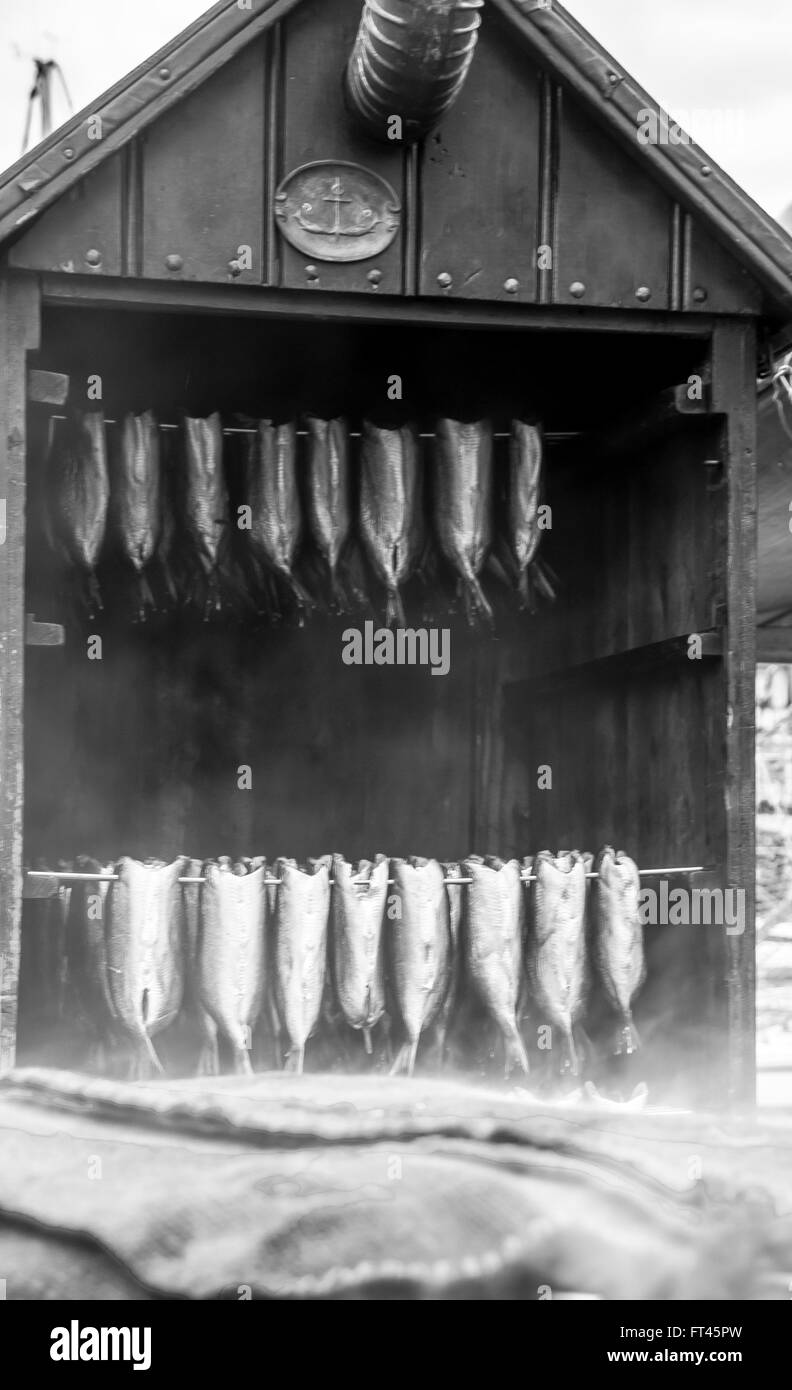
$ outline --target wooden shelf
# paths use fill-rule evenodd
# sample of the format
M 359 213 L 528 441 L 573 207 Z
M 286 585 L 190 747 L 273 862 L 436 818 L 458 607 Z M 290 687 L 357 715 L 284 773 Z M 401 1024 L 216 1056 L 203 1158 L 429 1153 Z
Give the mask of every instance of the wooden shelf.
M 524 692 L 531 696 L 566 685 L 571 681 L 588 684 L 602 680 L 610 681 L 624 675 L 642 674 L 674 663 L 717 660 L 722 658 L 724 649 L 724 633 L 722 628 L 709 628 L 698 633 L 702 643 L 700 659 L 688 657 L 690 637 L 694 634 L 689 633 L 613 653 L 599 658 L 535 673 L 509 685 L 510 692 Z

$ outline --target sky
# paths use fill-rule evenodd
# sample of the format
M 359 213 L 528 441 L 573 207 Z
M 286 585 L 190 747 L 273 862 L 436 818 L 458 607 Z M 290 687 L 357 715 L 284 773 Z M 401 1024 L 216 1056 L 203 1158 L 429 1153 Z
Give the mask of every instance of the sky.
M 756 201 L 776 217 L 792 203 L 792 4 L 787 0 L 637 0 L 571 0 L 566 7 L 652 95 Z M 120 5 L 109 0 L 0 0 L 0 169 L 15 161 L 20 154 L 33 57 L 55 58 L 64 72 L 76 112 L 200 15 L 208 6 L 189 0 L 130 0 Z M 58 123 L 69 114 L 62 97 L 56 93 L 54 115 Z

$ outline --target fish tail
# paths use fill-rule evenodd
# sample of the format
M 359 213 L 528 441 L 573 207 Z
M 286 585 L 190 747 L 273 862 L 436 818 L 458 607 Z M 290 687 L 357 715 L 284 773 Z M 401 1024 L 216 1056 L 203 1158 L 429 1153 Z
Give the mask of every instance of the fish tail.
M 87 581 L 87 597 L 88 615 L 90 619 L 95 618 L 99 613 L 103 611 L 103 605 L 99 585 L 94 571 L 92 570 L 88 576 Z
M 579 1075 L 579 1062 L 577 1050 L 572 1030 L 571 1029 L 563 1034 L 561 1049 L 561 1074 L 568 1073 L 575 1077 Z
M 314 609 L 316 605 L 314 600 L 301 582 L 294 575 L 290 575 L 290 587 L 296 601 L 300 607 L 310 610 Z
M 287 1056 L 284 1065 L 284 1071 L 302 1075 L 304 1068 L 304 1057 L 305 1047 L 303 1045 L 298 1048 L 292 1049 Z
M 141 610 L 141 617 L 145 616 L 146 610 L 153 610 L 156 606 L 153 594 L 147 577 L 145 573 L 141 572 L 139 576 L 139 591 Z
M 505 1077 L 508 1078 L 513 1070 L 519 1069 L 527 1076 L 530 1070 L 528 1058 L 524 1043 L 516 1027 L 514 1031 L 504 1035 L 505 1053 Z
M 530 580 L 527 567 L 520 572 L 517 584 L 517 591 L 522 609 L 528 609 L 533 610 L 533 587 Z
M 138 1039 L 141 1047 L 140 1058 L 141 1062 L 147 1062 L 150 1066 L 151 1074 L 155 1076 L 164 1076 L 164 1069 L 146 1029 L 142 1021 L 139 1026 Z M 145 1068 L 141 1067 L 141 1075 L 145 1074 Z
M 385 622 L 387 627 L 404 627 L 406 623 L 405 613 L 400 595 L 398 589 L 388 590 L 386 606 Z
M 219 1056 L 216 1038 L 206 1040 L 201 1047 L 196 1068 L 196 1076 L 217 1076 L 219 1072 Z
M 366 1055 L 371 1056 L 373 1051 L 371 1032 L 371 1028 L 368 1026 L 364 1026 L 362 1030 Z
M 641 1048 L 640 1038 L 632 1019 L 631 1014 L 627 1013 L 619 1030 L 614 1049 L 614 1055 L 619 1056 L 632 1054 Z
M 473 574 L 465 580 L 464 595 L 466 614 L 469 624 L 473 627 L 480 618 L 490 625 L 494 624 L 494 615 L 491 607 L 478 580 Z
M 538 560 L 534 560 L 530 567 L 533 585 L 540 595 L 550 603 L 555 602 L 557 596 L 556 589 L 557 580 L 553 572 L 548 567 Z M 556 585 L 552 581 L 556 579 Z
M 390 1075 L 393 1076 L 405 1073 L 409 1076 L 413 1076 L 417 1055 L 419 1039 L 416 1037 L 414 1041 L 405 1043 L 399 1050 L 390 1071 Z

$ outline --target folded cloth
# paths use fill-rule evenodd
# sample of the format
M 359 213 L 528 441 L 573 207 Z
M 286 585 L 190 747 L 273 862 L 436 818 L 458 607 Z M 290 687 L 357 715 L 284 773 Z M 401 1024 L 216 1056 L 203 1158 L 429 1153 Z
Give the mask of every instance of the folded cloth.
M 568 1292 L 632 1299 L 787 1297 L 792 1257 L 792 1126 L 755 1128 L 681 1114 L 631 1114 L 543 1104 L 522 1092 L 418 1078 L 284 1074 L 131 1084 L 34 1069 L 8 1073 L 0 1082 L 0 1251 L 9 1297 L 134 1298 L 544 1298 Z M 43 1244 L 37 1256 L 24 1237 Z M 59 1291 L 69 1269 L 68 1294 Z

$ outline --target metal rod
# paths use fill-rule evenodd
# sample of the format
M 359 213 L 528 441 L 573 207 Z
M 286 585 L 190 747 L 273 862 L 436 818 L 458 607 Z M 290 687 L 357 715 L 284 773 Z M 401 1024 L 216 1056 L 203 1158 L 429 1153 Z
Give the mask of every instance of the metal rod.
M 113 882 L 118 881 L 119 876 L 115 874 L 96 874 L 65 871 L 29 870 L 25 872 L 25 878 L 42 879 L 56 878 L 60 882 Z M 640 878 L 667 875 L 710 873 L 716 871 L 714 866 L 674 866 L 639 870 Z M 474 881 L 469 877 L 445 877 L 445 883 L 453 886 L 470 884 Z M 179 878 L 178 882 L 184 884 L 200 884 L 207 881 L 203 876 L 185 876 Z M 279 886 L 283 881 L 278 878 L 271 877 L 263 879 L 266 886 Z M 351 879 L 351 884 L 367 889 L 371 886 L 368 880 L 359 880 Z M 536 881 L 536 874 L 520 874 L 521 882 L 528 883 Z M 599 878 L 599 874 L 590 870 L 585 876 L 588 880 Z M 395 880 L 388 878 L 388 885 L 392 886 Z M 335 880 L 329 879 L 330 885 L 334 884 Z
M 562 431 L 558 432 L 547 432 L 544 437 L 546 440 L 555 441 L 578 438 L 581 433 L 574 431 Z M 223 436 L 238 435 L 253 435 L 257 433 L 256 429 L 248 427 L 233 427 L 229 426 L 222 429 Z M 163 430 L 177 431 L 181 428 L 179 424 L 160 422 L 158 427 Z M 510 432 L 494 432 L 494 439 L 507 439 L 511 437 Z M 420 432 L 419 439 L 434 439 L 436 436 L 434 432 Z M 65 421 L 68 417 L 62 414 L 53 414 L 49 419 L 57 421 Z M 298 437 L 309 437 L 310 431 L 299 429 L 295 431 Z M 116 419 L 106 418 L 103 424 L 115 426 L 119 423 Z M 360 438 L 362 434 L 358 431 L 349 431 L 349 438 Z

